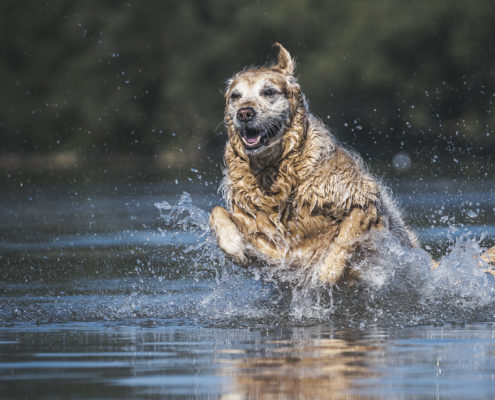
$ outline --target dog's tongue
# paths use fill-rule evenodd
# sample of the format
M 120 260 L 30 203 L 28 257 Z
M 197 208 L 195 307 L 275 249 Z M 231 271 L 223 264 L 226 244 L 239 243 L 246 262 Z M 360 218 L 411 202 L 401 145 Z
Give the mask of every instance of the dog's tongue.
M 257 142 L 259 138 L 257 137 L 259 136 L 256 136 L 252 137 L 246 137 L 246 139 L 247 143 L 252 144 L 258 143 Z

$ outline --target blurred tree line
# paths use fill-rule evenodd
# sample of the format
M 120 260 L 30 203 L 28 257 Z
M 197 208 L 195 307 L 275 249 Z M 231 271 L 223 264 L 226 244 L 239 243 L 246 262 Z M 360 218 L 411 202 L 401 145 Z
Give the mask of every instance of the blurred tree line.
M 272 43 L 279 40 L 299 61 L 297 73 L 311 108 L 343 142 L 359 151 L 369 160 L 389 160 L 398 151 L 408 152 L 414 159 L 457 158 L 472 154 L 490 157 L 495 153 L 495 45 L 495 2 L 491 0 L 415 1 L 402 2 L 389 0 L 361 1 L 288 0 L 268 2 L 213 0 L 183 1 L 120 1 L 4 0 L 0 5 L 1 48 L 0 75 L 2 80 L 0 100 L 0 154 L 16 153 L 29 154 L 70 150 L 82 155 L 100 156 L 110 153 L 153 156 L 168 165 L 221 159 L 225 139 L 223 124 L 223 92 L 226 79 L 244 66 L 266 64 L 277 56 Z

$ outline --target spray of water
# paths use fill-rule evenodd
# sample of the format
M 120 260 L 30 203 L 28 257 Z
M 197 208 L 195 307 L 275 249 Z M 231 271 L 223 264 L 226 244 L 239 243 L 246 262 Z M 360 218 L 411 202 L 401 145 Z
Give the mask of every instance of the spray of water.
M 195 312 L 202 318 L 214 323 L 265 322 L 275 323 L 288 320 L 302 324 L 325 321 L 338 326 L 365 326 L 371 324 L 404 325 L 429 324 L 433 323 L 486 321 L 495 319 L 495 282 L 491 275 L 484 273 L 478 257 L 481 253 L 480 241 L 466 235 L 451 242 L 448 252 L 440 261 L 438 268 L 432 270 L 429 255 L 425 250 L 404 248 L 392 237 L 383 233 L 370 238 L 375 250 L 353 262 L 353 267 L 360 275 L 360 280 L 327 287 L 319 282 L 317 266 L 297 270 L 285 264 L 273 265 L 258 265 L 245 269 L 234 265 L 217 246 L 208 226 L 209 213 L 193 204 L 190 194 L 184 193 L 175 206 L 165 202 L 155 204 L 167 229 L 192 232 L 200 239 L 196 244 L 185 247 L 183 251 L 190 254 L 191 267 L 199 277 L 206 272 L 216 277 L 211 282 L 210 290 L 196 303 Z

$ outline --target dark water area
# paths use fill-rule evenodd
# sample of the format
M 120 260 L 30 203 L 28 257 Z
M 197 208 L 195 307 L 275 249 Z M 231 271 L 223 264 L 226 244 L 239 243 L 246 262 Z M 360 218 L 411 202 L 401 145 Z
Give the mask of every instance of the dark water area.
M 0 399 L 93 398 L 97 399 L 202 398 L 248 399 L 253 398 L 494 398 L 495 392 L 495 279 L 475 260 L 483 248 L 495 245 L 495 181 L 464 183 L 436 180 L 397 183 L 393 189 L 410 225 L 420 237 L 424 248 L 410 252 L 387 238 L 379 238 L 381 251 L 356 267 L 363 275 L 358 285 L 340 285 L 329 290 L 315 282 L 312 273 L 260 266 L 245 269 L 235 266 L 218 248 L 208 229 L 208 210 L 221 203 L 214 184 L 142 183 L 5 187 L 0 204 Z M 426 249 L 441 260 L 438 270 L 430 270 Z

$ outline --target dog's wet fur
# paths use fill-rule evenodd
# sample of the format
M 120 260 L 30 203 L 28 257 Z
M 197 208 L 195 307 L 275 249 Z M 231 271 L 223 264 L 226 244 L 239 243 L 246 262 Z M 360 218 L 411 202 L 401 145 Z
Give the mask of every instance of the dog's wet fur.
M 269 264 L 283 264 L 295 267 L 317 267 L 320 281 L 329 284 L 337 283 L 343 276 L 352 276 L 349 260 L 359 251 L 371 245 L 370 237 L 379 230 L 387 232 L 396 237 L 405 247 L 418 247 L 418 240 L 406 226 L 387 189 L 366 170 L 359 156 L 342 148 L 321 121 L 310 113 L 298 82 L 294 75 L 294 62 L 286 49 L 276 42 L 279 51 L 278 62 L 272 66 L 247 69 L 238 73 L 229 81 L 226 93 L 225 123 L 228 130 L 228 140 L 225 151 L 226 168 L 222 188 L 228 208 L 216 207 L 211 211 L 210 224 L 221 248 L 238 263 L 245 265 L 254 260 L 261 260 Z

